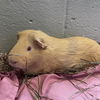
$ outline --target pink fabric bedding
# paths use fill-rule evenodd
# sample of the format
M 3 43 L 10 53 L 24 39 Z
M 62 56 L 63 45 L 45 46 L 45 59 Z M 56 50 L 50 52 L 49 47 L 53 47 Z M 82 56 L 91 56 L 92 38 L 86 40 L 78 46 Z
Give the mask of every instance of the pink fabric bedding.
M 100 73 L 99 75 L 100 69 L 100 65 L 98 65 L 95 70 L 93 69 L 88 71 L 87 73 L 85 72 L 74 75 L 69 78 L 66 77 L 70 77 L 70 76 L 66 75 L 62 76 L 59 76 L 55 74 L 46 74 L 38 76 L 34 78 L 29 79 L 27 82 L 23 82 L 23 83 L 20 87 L 19 82 L 15 74 L 13 73 L 8 74 L 4 75 L 5 74 L 0 74 L 0 100 L 96 100 L 100 100 Z M 89 74 L 88 76 L 84 76 L 88 73 L 92 73 L 93 75 Z M 93 71 L 94 72 L 99 73 L 98 74 L 93 74 Z M 74 79 L 70 79 L 72 78 Z M 78 78 L 79 77 L 81 78 Z M 40 96 L 40 99 L 39 98 Z

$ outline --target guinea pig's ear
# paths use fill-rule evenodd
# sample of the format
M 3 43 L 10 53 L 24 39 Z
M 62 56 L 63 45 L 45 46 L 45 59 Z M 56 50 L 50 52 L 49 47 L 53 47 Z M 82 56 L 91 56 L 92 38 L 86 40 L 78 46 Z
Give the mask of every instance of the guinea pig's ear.
M 36 38 L 34 41 L 37 46 L 42 49 L 46 49 L 47 47 L 46 43 L 45 43 L 44 39 L 40 38 Z

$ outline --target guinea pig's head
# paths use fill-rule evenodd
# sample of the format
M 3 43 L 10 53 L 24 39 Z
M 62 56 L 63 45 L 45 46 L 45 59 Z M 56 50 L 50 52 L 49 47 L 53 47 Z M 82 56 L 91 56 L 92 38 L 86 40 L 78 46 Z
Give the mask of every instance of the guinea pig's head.
M 33 68 L 38 66 L 36 66 L 39 63 L 42 53 L 43 52 L 47 50 L 47 45 L 45 39 L 45 37 L 46 39 L 48 35 L 43 32 L 36 30 L 25 30 L 23 31 L 18 33 L 18 38 L 17 42 L 14 47 L 13 47 L 9 53 L 8 57 L 8 61 L 11 66 L 13 67 L 20 68 L 24 70 L 25 70 L 30 67 L 30 69 L 31 71 L 31 67 L 34 66 Z M 37 62 L 38 60 L 38 63 Z

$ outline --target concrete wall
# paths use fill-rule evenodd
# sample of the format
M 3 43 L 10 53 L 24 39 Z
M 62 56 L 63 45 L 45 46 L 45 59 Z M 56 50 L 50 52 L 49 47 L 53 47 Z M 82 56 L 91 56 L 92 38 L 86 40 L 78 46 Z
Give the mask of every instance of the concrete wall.
M 4 51 L 9 51 L 16 41 L 16 33 L 19 31 L 26 29 L 39 29 L 44 31 L 51 35 L 59 37 L 66 37 L 70 36 L 77 35 L 87 36 L 97 40 L 100 41 L 99 35 L 100 31 L 100 0 L 0 0 L 0 50 L 6 52 Z
M 66 35 L 65 33 L 66 36 L 77 35 L 85 36 L 89 37 L 93 39 L 97 39 L 95 40 L 100 41 L 100 0 L 68 0 L 67 3 L 67 14 L 65 31 Z

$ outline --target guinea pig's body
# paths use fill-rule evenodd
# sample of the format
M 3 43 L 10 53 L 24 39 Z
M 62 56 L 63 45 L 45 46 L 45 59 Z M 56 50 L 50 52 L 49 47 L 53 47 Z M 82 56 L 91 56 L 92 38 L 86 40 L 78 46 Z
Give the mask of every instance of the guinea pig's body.
M 27 72 L 33 74 L 51 72 L 62 72 L 66 69 L 73 69 L 73 67 L 81 67 L 77 65 L 83 64 L 86 62 L 90 62 L 94 60 L 98 62 L 100 61 L 100 45 L 95 41 L 91 39 L 83 37 L 79 37 L 61 38 L 63 39 L 53 37 L 48 35 L 41 31 L 35 30 L 26 30 L 19 33 L 19 38 L 16 44 L 12 49 L 9 54 L 8 61 L 9 59 L 9 63 L 11 66 L 20 68 L 24 70 L 27 70 Z

